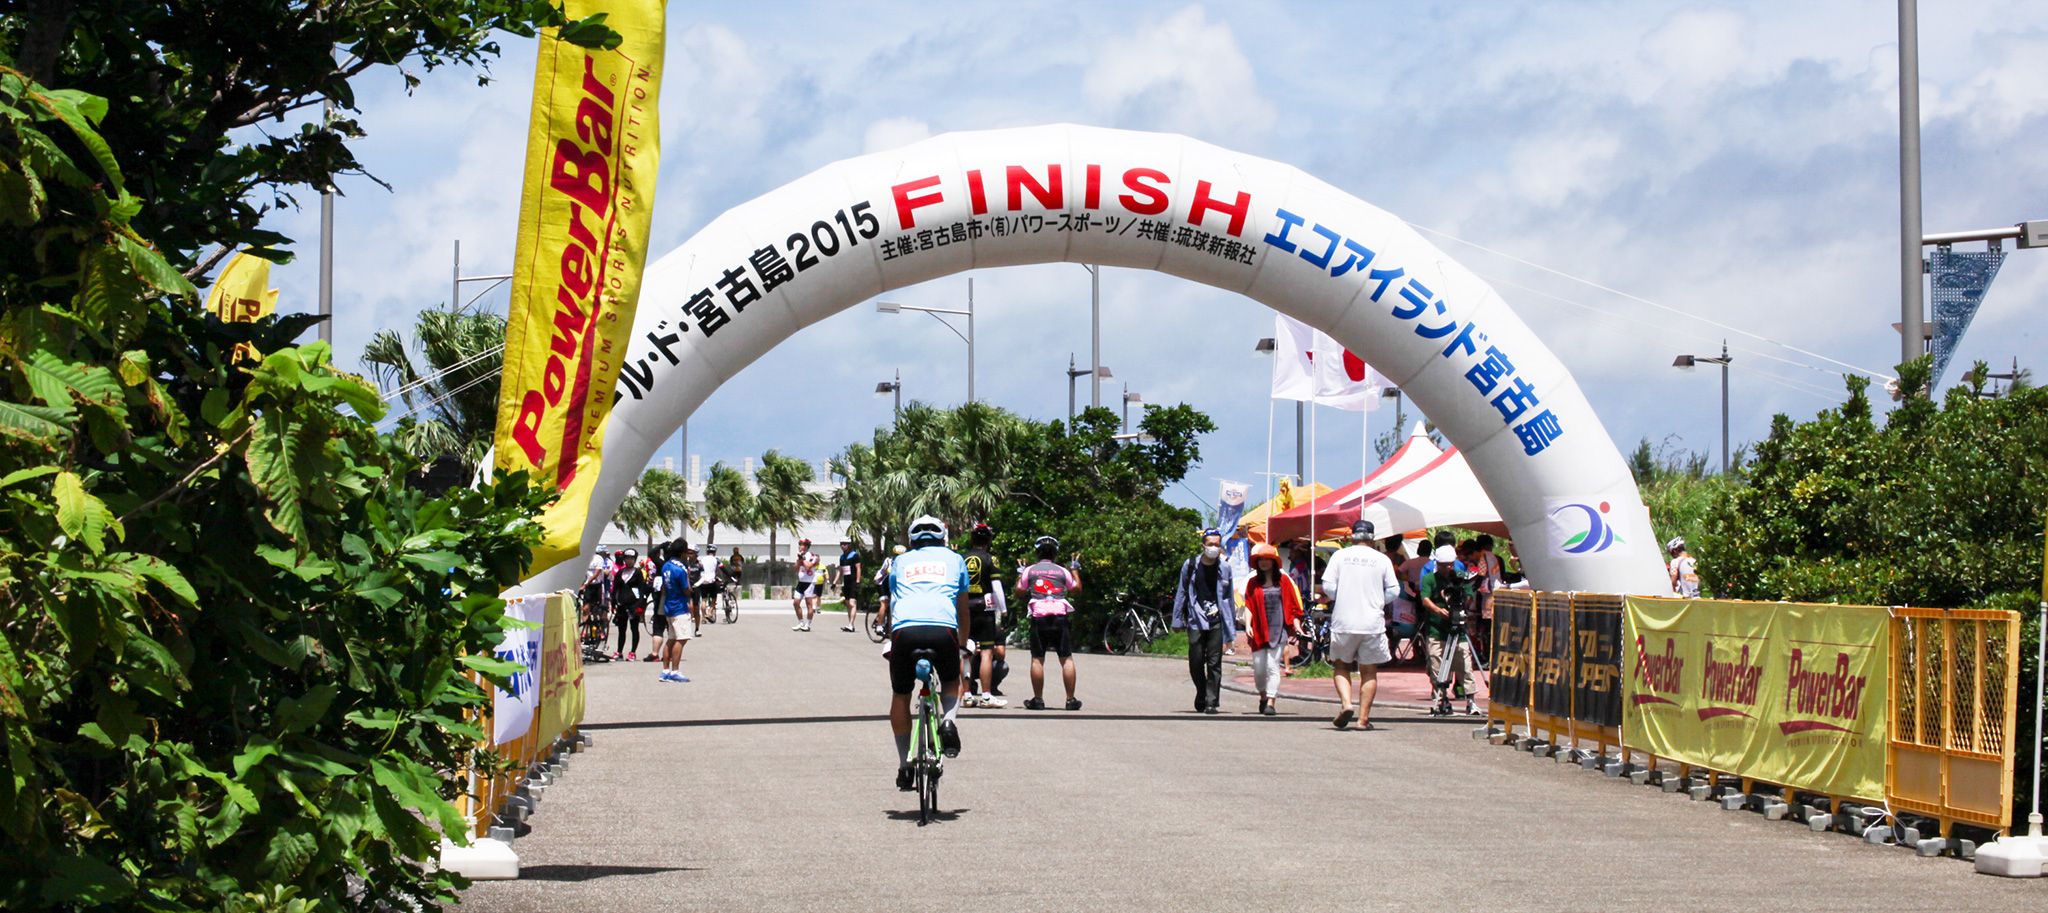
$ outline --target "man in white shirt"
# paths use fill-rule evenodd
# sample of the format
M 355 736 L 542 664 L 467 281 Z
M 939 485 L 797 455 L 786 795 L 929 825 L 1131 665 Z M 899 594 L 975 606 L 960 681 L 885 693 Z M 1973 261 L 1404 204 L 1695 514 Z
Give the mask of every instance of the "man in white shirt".
M 1319 598 L 1332 604 L 1330 658 L 1333 668 L 1333 681 L 1342 707 L 1332 723 L 1339 730 L 1347 728 L 1355 715 L 1362 731 L 1375 729 L 1369 718 L 1377 690 L 1377 666 L 1392 660 L 1386 636 L 1386 606 L 1402 591 L 1391 560 L 1372 544 L 1374 528 L 1370 521 L 1360 520 L 1354 523 L 1348 546 L 1331 555 L 1318 586 Z M 1357 710 L 1353 704 L 1350 677 L 1355 670 L 1359 676 Z

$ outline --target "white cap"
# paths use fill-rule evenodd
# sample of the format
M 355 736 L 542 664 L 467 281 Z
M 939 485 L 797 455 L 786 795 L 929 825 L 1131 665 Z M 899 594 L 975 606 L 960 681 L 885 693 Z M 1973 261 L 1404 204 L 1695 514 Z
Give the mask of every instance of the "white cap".
M 1433 560 L 1440 564 L 1448 564 L 1456 562 L 1458 559 L 1455 547 L 1448 545 L 1437 547 L 1433 555 Z

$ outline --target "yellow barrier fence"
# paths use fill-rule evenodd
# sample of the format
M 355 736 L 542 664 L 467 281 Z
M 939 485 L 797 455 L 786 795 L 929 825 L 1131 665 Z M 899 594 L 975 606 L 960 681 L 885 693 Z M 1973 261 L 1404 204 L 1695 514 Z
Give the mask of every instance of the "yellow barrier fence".
M 2015 612 L 1900 608 L 1891 620 L 1892 677 L 1887 780 L 1892 807 L 1939 820 L 1945 837 L 1956 822 L 2001 830 L 2010 827 L 2018 663 L 2013 649 L 2019 642 L 2019 620 Z
M 1603 757 L 1716 785 L 1723 774 L 1740 779 L 1744 794 L 1775 786 L 1790 802 L 1795 792 L 1868 803 L 1937 821 L 1945 838 L 1958 823 L 2003 832 L 2010 829 L 2017 698 L 2019 619 L 2013 612 L 1664 599 L 1502 590 L 1494 594 L 1488 725 L 1512 742 L 1518 733 L 1568 752 L 1588 745 Z

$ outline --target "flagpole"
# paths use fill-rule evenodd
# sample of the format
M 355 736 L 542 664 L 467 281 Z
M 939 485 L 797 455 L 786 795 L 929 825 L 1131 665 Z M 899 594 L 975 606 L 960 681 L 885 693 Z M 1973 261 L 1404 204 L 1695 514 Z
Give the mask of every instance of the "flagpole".
M 1271 471 L 1276 401 L 1269 394 L 1269 407 L 1268 436 L 1266 446 L 1266 464 L 1265 468 L 1266 494 L 1265 501 L 1269 503 L 1274 496 L 1273 488 L 1274 484 L 1272 470 Z
M 1318 500 L 1313 491 L 1313 480 L 1317 474 L 1317 414 L 1314 409 L 1317 397 L 1312 393 L 1308 408 L 1310 429 L 1309 467 L 1310 481 L 1306 482 L 1310 491 L 1311 503 L 1311 522 L 1309 536 L 1309 544 L 1312 561 L 1317 542 L 1321 538 L 1317 513 L 1319 505 Z

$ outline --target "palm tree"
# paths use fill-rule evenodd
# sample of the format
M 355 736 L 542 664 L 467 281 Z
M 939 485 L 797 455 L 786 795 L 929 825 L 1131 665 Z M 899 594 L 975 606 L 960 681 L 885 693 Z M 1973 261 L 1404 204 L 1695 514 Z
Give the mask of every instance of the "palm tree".
M 404 405 L 394 437 L 406 451 L 424 463 L 449 454 L 461 459 L 467 471 L 474 471 L 493 441 L 496 426 L 498 381 L 502 368 L 507 318 L 494 312 L 439 306 L 421 312 L 416 319 L 411 346 L 395 330 L 379 330 L 364 348 L 363 360 L 387 400 L 397 397 Z M 415 364 L 413 353 L 420 355 L 426 369 L 424 373 Z
M 747 532 L 755 529 L 753 514 L 755 499 L 742 473 L 722 460 L 712 466 L 705 486 L 703 503 L 707 532 L 706 541 L 715 543 L 717 526 L 722 522 L 737 532 Z
M 646 470 L 615 512 L 613 520 L 619 527 L 638 536 L 644 536 L 648 543 L 648 554 L 652 553 L 656 536 L 681 527 L 685 528 L 695 525 L 697 519 L 694 505 L 687 499 L 687 482 L 680 474 L 663 469 L 651 468 Z
M 771 449 L 763 455 L 761 468 L 756 472 L 757 490 L 752 514 L 755 522 L 769 533 L 771 563 L 777 555 L 777 532 L 784 530 L 795 532 L 803 520 L 816 516 L 824 509 L 824 498 L 803 488 L 805 484 L 814 481 L 814 472 L 807 462 L 780 454 L 778 450 Z

